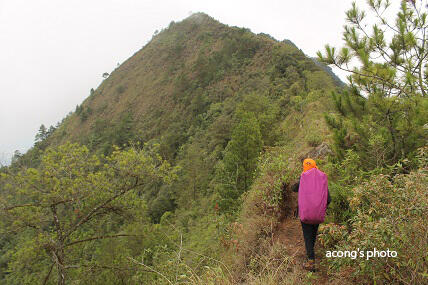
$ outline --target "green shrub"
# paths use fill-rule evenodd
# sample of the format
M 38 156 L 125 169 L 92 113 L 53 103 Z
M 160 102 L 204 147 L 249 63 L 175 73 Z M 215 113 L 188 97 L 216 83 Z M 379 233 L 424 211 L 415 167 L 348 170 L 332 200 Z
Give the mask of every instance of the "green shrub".
M 329 192 L 331 196 L 331 202 L 329 205 L 327 210 L 329 219 L 335 223 L 347 223 L 354 214 L 352 210 L 349 205 L 349 199 L 352 194 L 352 190 L 350 187 L 341 185 L 330 181 L 329 186 Z
M 370 284 L 378 282 L 386 282 L 390 284 L 426 284 L 428 267 L 426 261 L 428 257 L 428 225 L 425 220 L 428 215 L 428 193 L 426 189 L 428 182 L 428 173 L 426 167 L 409 174 L 392 177 L 385 175 L 374 175 L 366 182 L 354 188 L 354 194 L 350 201 L 350 207 L 356 214 L 352 220 L 351 229 L 349 234 L 345 228 L 332 224 L 321 227 L 320 242 L 329 250 L 348 250 L 373 251 L 375 247 L 379 251 L 388 250 L 397 252 L 397 257 L 393 258 L 374 257 L 367 260 L 367 253 L 361 258 L 328 258 L 327 261 L 330 267 L 342 271 L 352 271 L 354 276 Z
M 286 210 L 288 212 L 291 198 L 289 194 L 281 189 L 284 182 L 289 184 L 296 180 L 298 176 L 298 168 L 294 167 L 292 162 L 296 160 L 294 157 L 290 159 L 289 153 L 286 149 L 280 148 L 270 148 L 260 157 L 258 165 L 257 176 L 252 186 L 248 192 L 243 195 L 243 203 L 239 218 L 240 223 L 234 237 L 239 245 L 239 251 L 232 253 L 230 257 L 234 273 L 240 278 L 248 273 L 249 270 L 255 270 L 260 267 L 264 255 L 268 257 L 271 251 L 271 239 L 277 225 Z M 252 268 L 247 265 L 253 261 Z
M 125 92 L 126 88 L 122 85 L 118 85 L 120 86 L 117 86 L 116 91 L 118 95 L 119 93 L 119 95 Z
M 311 134 L 306 137 L 306 141 L 310 147 L 315 147 L 319 146 L 322 142 L 322 137 L 318 134 Z

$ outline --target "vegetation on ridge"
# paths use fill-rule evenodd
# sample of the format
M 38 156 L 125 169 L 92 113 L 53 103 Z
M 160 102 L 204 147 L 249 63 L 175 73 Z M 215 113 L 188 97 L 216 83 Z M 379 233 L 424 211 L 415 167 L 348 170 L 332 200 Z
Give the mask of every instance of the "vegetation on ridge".
M 347 27 L 344 35 L 348 46 L 338 56 L 330 46 L 320 60 L 341 66 L 355 57 L 361 61 L 361 67 L 352 70 L 351 87 L 343 88 L 321 63 L 308 58 L 290 42 L 279 42 L 266 35 L 256 35 L 245 29 L 225 26 L 204 14 L 198 13 L 155 34 L 149 43 L 106 77 L 102 84 L 58 126 L 48 130 L 41 126 L 33 148 L 25 154 L 17 156 L 10 167 L 0 169 L 0 281 L 9 284 L 57 283 L 104 284 L 288 284 L 327 280 L 343 283 L 423 283 L 426 279 L 426 227 L 423 219 L 427 215 L 426 178 L 426 84 L 426 48 L 418 33 L 426 26 L 426 15 L 415 4 L 403 2 L 392 41 L 387 45 L 380 30 L 374 29 L 374 37 L 356 33 L 365 15 L 354 6 L 347 14 L 349 22 L 357 28 Z M 329 175 L 329 189 L 333 199 L 328 211 L 327 224 L 321 230 L 321 239 L 324 249 L 347 250 L 357 246 L 366 249 L 390 247 L 398 252 L 398 258 L 368 260 L 324 259 L 321 274 L 307 274 L 296 267 L 290 268 L 296 257 L 275 239 L 281 220 L 292 215 L 294 199 L 287 186 L 299 178 L 300 158 L 314 155 L 320 168 Z M 394 59 L 380 63 L 369 59 L 373 51 Z M 381 7 L 387 8 L 388 1 L 369 1 L 376 14 Z
M 209 273 L 203 266 L 226 272 L 228 267 L 220 261 L 223 251 L 220 240 L 228 241 L 231 224 L 240 208 L 240 198 L 251 186 L 261 153 L 269 146 L 291 145 L 291 149 L 307 149 L 305 132 L 315 131 L 322 139 L 327 137 L 325 124 L 322 120 L 322 112 L 331 106 L 328 93 L 336 88 L 336 83 L 325 71 L 292 45 L 279 42 L 265 35 L 256 35 L 245 29 L 225 26 L 204 14 L 196 14 L 179 23 L 171 23 L 169 27 L 153 36 L 152 41 L 110 74 L 88 98 L 51 133 L 41 131 L 33 148 L 6 170 L 1 187 L 9 192 L 18 191 L 17 187 L 6 186 L 18 180 L 20 171 L 29 172 L 35 177 L 33 182 L 39 189 L 51 180 L 62 179 L 42 172 L 52 153 L 68 152 L 61 145 L 70 141 L 85 145 L 84 151 L 96 155 L 92 158 L 101 165 L 89 167 L 91 160 L 82 159 L 81 163 L 89 168 L 88 178 L 103 176 L 105 171 L 110 175 L 111 156 L 124 156 L 138 145 L 155 146 L 161 158 L 180 168 L 176 180 L 169 184 L 153 179 L 141 185 L 120 205 L 114 206 L 94 220 L 95 225 L 82 228 L 81 239 L 90 239 L 83 247 L 71 247 L 63 269 L 47 250 L 36 267 L 30 266 L 36 257 L 26 250 L 37 235 L 35 229 L 23 227 L 2 237 L 0 276 L 9 283 L 41 282 L 48 274 L 50 264 L 54 264 L 48 283 L 60 282 L 61 270 L 65 270 L 67 279 L 83 283 L 146 283 L 190 280 Z M 82 181 L 74 186 L 72 178 L 69 187 L 81 191 L 88 187 L 99 194 L 121 188 L 101 181 L 101 188 L 90 181 Z M 299 117 L 306 112 L 305 108 L 319 110 L 311 116 L 321 124 L 319 128 L 306 129 Z M 51 241 L 58 245 L 55 224 L 47 221 L 43 228 L 54 236 Z M 7 203 L 9 208 L 31 198 L 23 193 Z M 65 156 L 79 157 L 76 152 L 81 146 L 73 146 Z M 94 237 L 115 235 L 119 238 L 91 239 Z M 58 208 L 66 212 L 66 205 L 60 204 Z M 68 216 L 64 216 L 62 222 L 68 222 Z M 75 212 L 70 212 L 71 217 L 77 218 Z M 114 150 L 117 144 L 122 150 Z M 60 183 L 55 190 L 60 192 Z

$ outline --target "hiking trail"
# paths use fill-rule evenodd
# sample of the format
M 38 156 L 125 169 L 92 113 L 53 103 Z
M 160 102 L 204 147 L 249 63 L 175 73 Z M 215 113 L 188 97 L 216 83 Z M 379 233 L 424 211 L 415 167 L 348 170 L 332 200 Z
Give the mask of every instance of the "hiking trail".
M 290 217 L 286 217 L 280 224 L 277 231 L 275 241 L 276 242 L 280 243 L 286 247 L 287 251 L 292 258 L 292 263 L 294 268 L 299 268 L 303 271 L 305 271 L 302 267 L 303 261 L 304 263 L 306 257 L 306 253 L 300 220 L 298 218 Z M 316 264 L 317 272 L 314 273 L 314 278 L 312 284 L 322 285 L 323 284 L 329 284 L 326 269 L 320 265 L 320 260 L 324 258 L 321 253 L 319 249 L 319 242 L 318 240 L 315 247 L 316 249 Z

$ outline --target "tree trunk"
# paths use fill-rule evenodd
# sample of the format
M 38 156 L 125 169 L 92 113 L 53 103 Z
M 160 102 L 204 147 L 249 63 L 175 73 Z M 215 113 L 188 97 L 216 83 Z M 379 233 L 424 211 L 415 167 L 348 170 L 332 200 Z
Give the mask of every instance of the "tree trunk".
M 60 285 L 65 285 L 65 274 L 64 257 L 63 250 L 61 250 L 62 252 L 59 257 L 59 263 L 57 264 L 58 276 L 58 280 L 57 284 Z
M 54 250 L 56 251 L 52 251 L 53 258 L 56 265 L 58 277 L 57 284 L 59 285 L 63 285 L 67 284 L 65 282 L 66 277 L 65 274 L 64 255 L 64 251 L 63 248 L 61 248 L 59 249 Z

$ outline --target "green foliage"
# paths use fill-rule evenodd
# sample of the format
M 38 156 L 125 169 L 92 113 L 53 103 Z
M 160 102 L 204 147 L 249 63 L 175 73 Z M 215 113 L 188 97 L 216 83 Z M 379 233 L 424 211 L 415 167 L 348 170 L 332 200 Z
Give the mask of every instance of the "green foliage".
M 225 149 L 223 162 L 218 167 L 218 171 L 223 183 L 222 187 L 220 187 L 221 207 L 225 210 L 230 210 L 235 209 L 238 204 L 240 195 L 248 189 L 252 182 L 258 159 L 262 146 L 262 138 L 260 133 L 260 129 L 258 121 L 253 113 L 241 113 L 240 121 L 234 129 L 232 133 L 232 137 Z
M 283 184 L 291 185 L 297 178 L 299 174 L 299 169 L 293 166 L 294 157 L 290 155 L 289 149 L 281 148 L 273 148 L 268 150 L 259 158 L 257 175 L 251 188 L 244 196 L 241 210 L 239 213 L 238 223 L 232 224 L 237 230 L 232 232 L 232 241 L 235 240 L 239 242 L 239 251 L 231 253 L 232 257 L 233 270 L 243 278 L 248 274 L 255 275 L 261 274 L 266 268 L 264 262 L 275 263 L 272 255 L 272 238 L 274 234 L 281 217 L 292 214 L 291 194 L 283 189 Z
M 81 114 L 83 110 L 83 106 L 81 105 L 76 105 L 75 113 L 79 115 Z
M 307 112 L 317 118 L 326 109 L 321 100 L 330 101 L 323 94 L 334 86 L 333 79 L 320 67 L 289 42 L 280 43 L 270 37 L 254 35 L 249 30 L 225 26 L 206 15 L 199 13 L 156 34 L 150 43 L 110 74 L 104 74 L 106 78 L 84 103 L 76 107 L 76 114 L 65 118 L 59 129 L 20 158 L 8 169 L 8 177 L 0 181 L 0 198 L 5 207 L 47 199 L 46 203 L 36 207 L 47 219 L 42 221 L 39 214 L 28 213 L 26 222 L 43 223 L 42 235 L 39 241 L 32 227 L 12 233 L 13 220 L 5 216 L 0 217 L 0 228 L 9 231 L 0 237 L 0 274 L 11 284 L 39 283 L 54 262 L 51 253 L 61 245 L 49 207 L 44 207 L 60 196 L 74 200 L 58 205 L 61 226 L 65 229 L 81 218 L 81 213 L 135 179 L 139 163 L 156 166 L 154 177 L 113 202 L 73 234 L 67 242 L 95 237 L 125 234 L 130 236 L 98 239 L 65 247 L 66 279 L 81 284 L 160 284 L 171 282 L 209 284 L 234 280 L 228 268 L 220 261 L 224 250 L 220 242 L 235 236 L 229 225 L 237 215 L 242 200 L 246 201 L 242 212 L 253 211 L 245 227 L 251 229 L 246 248 L 247 253 L 256 248 L 268 249 L 268 238 L 287 200 L 281 191 L 282 182 L 294 175 L 288 159 L 306 151 L 305 132 L 316 133 L 304 124 L 294 128 L 294 119 Z M 181 168 L 171 185 L 161 181 L 158 171 L 165 159 Z M 253 268 L 259 268 L 263 261 L 278 265 L 277 258 L 284 256 L 278 251 L 268 258 L 253 258 Z M 88 148 L 68 147 L 44 152 L 45 147 L 59 145 L 71 141 L 78 141 Z M 274 154 L 270 150 L 280 142 L 290 143 L 286 153 Z M 31 182 L 50 191 L 44 194 L 28 191 Z M 58 268 L 54 265 L 49 283 L 57 282 Z M 132 160 L 140 153 L 147 154 L 147 161 Z M 135 145 L 126 151 L 118 151 L 113 145 L 123 146 Z M 317 132 L 324 140 L 325 130 L 317 124 Z M 27 178 L 5 187 L 15 177 Z M 24 212 L 16 209 L 14 213 L 21 219 Z M 44 195 L 51 195 L 56 182 L 55 195 L 48 199 Z M 54 245 L 48 250 L 40 249 L 45 244 Z M 270 152 L 260 160 L 260 156 L 267 148 Z M 22 167 L 32 170 L 33 179 Z M 147 143 L 142 151 L 138 142 Z M 124 162 L 119 168 L 116 158 Z M 261 247 L 256 243 L 264 241 Z
M 48 131 L 46 127 L 45 127 L 43 123 L 40 127 L 38 132 L 35 137 L 35 142 L 40 142 L 45 140 L 48 136 Z
M 330 258 L 326 260 L 329 269 L 339 275 L 343 272 L 350 272 L 357 282 L 375 284 L 402 284 L 408 283 L 421 284 L 427 282 L 427 227 L 424 221 L 428 207 L 426 162 L 426 148 L 419 148 L 426 144 L 427 134 L 425 130 L 428 101 L 426 97 L 427 81 L 426 71 L 428 50 L 426 46 L 426 11 L 414 1 L 402 1 L 394 23 L 384 16 L 389 12 L 390 1 L 384 0 L 375 1 L 369 0 L 369 5 L 376 21 L 374 25 L 366 23 L 367 14 L 354 4 L 347 14 L 348 25 L 344 29 L 345 47 L 339 51 L 327 45 L 325 54 L 318 53 L 322 61 L 349 72 L 350 87 L 339 94 L 333 93 L 332 97 L 337 113 L 325 115 L 326 122 L 333 131 L 335 157 L 330 163 L 333 182 L 329 184 L 332 195 L 332 203 L 329 208 L 330 217 L 336 224 L 329 224 L 321 228 L 321 242 L 327 250 L 360 250 L 366 254 L 361 258 Z M 394 250 L 399 254 L 396 258 L 367 258 L 367 251 L 373 251 L 375 247 L 379 251 Z M 350 68 L 358 60 L 357 66 Z
M 259 125 L 261 135 L 263 139 L 264 145 L 273 145 L 273 143 L 277 138 L 278 134 L 272 126 L 277 122 L 279 111 L 279 106 L 267 97 L 259 94 L 253 93 L 244 96 L 242 102 L 238 104 L 236 111 L 236 115 L 240 118 L 244 117 L 246 113 L 252 113 L 256 118 Z
M 331 79 L 329 74 L 328 74 L 322 70 L 309 72 L 309 70 L 305 70 L 303 73 L 305 77 L 305 89 L 309 91 L 312 90 L 323 90 L 334 89 L 334 84 Z
M 276 50 L 275 56 L 273 60 L 274 64 L 271 74 L 272 79 L 277 78 L 285 77 L 290 85 L 295 81 L 299 80 L 301 75 L 301 69 L 298 64 L 297 59 L 302 57 L 298 52 L 293 49 L 284 48 Z
M 347 150 L 342 161 L 338 162 L 331 159 L 324 167 L 329 174 L 329 190 L 332 201 L 328 208 L 329 219 L 335 223 L 344 224 L 349 225 L 356 213 L 350 208 L 349 200 L 353 194 L 353 188 L 367 180 L 371 175 L 386 172 L 382 169 L 375 169 L 369 172 L 363 171 L 362 162 L 358 154 L 351 150 Z
M 151 198 L 147 197 L 148 202 L 149 200 L 148 209 L 148 213 L 153 223 L 159 223 L 164 213 L 170 212 L 175 210 L 176 206 L 174 199 L 176 198 L 169 186 L 161 185 L 159 191 L 157 191 Z
M 322 143 L 322 137 L 318 134 L 308 134 L 306 140 L 308 144 L 308 145 L 312 147 L 316 147 Z
M 125 92 L 126 88 L 122 85 L 120 85 L 116 87 L 116 91 L 118 95 L 119 95 Z
M 194 71 L 198 73 L 198 79 L 197 86 L 204 87 L 212 82 L 220 80 L 228 73 L 234 70 L 241 68 L 250 62 L 252 58 L 261 47 L 261 42 L 255 36 L 245 29 L 234 29 L 225 35 L 223 41 L 222 48 L 207 55 L 206 50 L 202 49 L 199 54 L 197 59 L 193 67 Z M 211 37 L 205 33 L 206 41 Z
M 282 211 L 284 211 L 284 203 L 288 203 L 285 200 L 290 198 L 288 193 L 284 193 L 283 184 L 289 185 L 296 180 L 299 174 L 298 173 L 299 169 L 294 167 L 290 167 L 290 163 L 293 159 L 285 150 L 279 151 L 271 150 L 273 151 L 268 152 L 261 157 L 258 164 L 258 176 L 256 182 L 257 188 L 256 186 L 257 192 L 261 193 L 266 208 L 270 209 L 273 213 L 278 214 Z
M 92 109 L 93 108 L 89 107 L 84 108 L 83 105 L 80 105 L 80 107 L 76 107 L 76 115 L 77 113 L 79 117 L 81 121 L 81 122 L 85 122 L 92 113 Z
M 428 178 L 426 170 L 422 169 L 406 175 L 399 175 L 395 177 L 389 177 L 385 175 L 375 175 L 368 181 L 354 188 L 354 194 L 350 201 L 351 209 L 357 213 L 352 220 L 350 233 L 343 227 L 338 227 L 334 225 L 328 225 L 322 228 L 321 241 L 328 250 L 354 250 L 371 251 L 375 248 L 379 251 L 388 249 L 397 252 L 397 258 L 389 258 L 375 257 L 370 259 L 360 258 L 353 260 L 349 258 L 327 258 L 330 267 L 340 270 L 352 269 L 354 276 L 358 276 L 370 283 L 383 282 L 390 284 L 402 284 L 411 280 L 416 284 L 422 284 L 426 282 L 428 242 L 426 234 L 428 230 L 425 220 L 428 213 L 428 198 L 425 187 L 428 183 Z
M 124 146 L 134 141 L 135 137 L 135 134 L 132 129 L 134 125 L 133 117 L 131 113 L 127 112 L 122 115 L 119 120 L 113 123 L 105 121 L 98 119 L 92 126 L 93 133 L 87 138 L 83 142 L 92 150 L 97 150 L 98 154 L 110 155 L 114 149 L 112 145 Z
M 368 26 L 365 21 L 367 14 L 359 9 L 355 3 L 347 13 L 347 19 L 349 23 L 344 30 L 345 47 L 339 52 L 334 48 L 327 45 L 325 55 L 318 53 L 320 60 L 349 72 L 350 90 L 339 95 L 334 94 L 334 100 L 337 110 L 344 120 L 344 124 L 339 126 L 332 124 L 331 116 L 327 120 L 335 133 L 335 147 L 338 158 L 343 159 L 345 149 L 352 149 L 358 152 L 365 169 L 371 169 L 396 163 L 400 160 L 413 155 L 417 148 L 425 145 L 426 137 L 422 127 L 426 124 L 428 102 L 426 95 L 428 80 L 424 69 L 428 64 L 427 60 L 428 50 L 425 44 L 426 38 L 426 12 L 422 11 L 422 6 L 408 5 L 408 1 L 403 1 L 397 14 L 395 24 L 384 16 L 390 5 L 389 1 L 368 1 L 377 23 Z M 348 66 L 355 58 L 359 64 L 352 69 Z M 384 35 L 390 32 L 392 36 L 390 39 Z M 367 29 L 372 28 L 372 33 Z
M 42 151 L 45 150 L 48 145 L 49 145 L 48 138 L 52 136 L 52 135 L 56 129 L 56 127 L 50 126 L 48 130 L 43 123 L 40 127 L 38 132 L 35 137 L 34 147 L 35 149 L 33 153 L 36 157 L 34 158 L 33 156 L 33 159 L 38 160 L 39 158 L 37 154 L 38 151 Z M 25 160 L 28 162 L 28 156 L 26 155 L 19 155 L 21 156 L 16 156 L 12 162 L 16 164 L 19 164 Z
M 41 283 L 44 278 L 56 279 L 59 284 L 65 284 L 67 279 L 79 278 L 74 269 L 94 262 L 99 265 L 96 260 L 88 259 L 88 253 L 94 250 L 92 246 L 103 239 L 120 238 L 136 235 L 127 231 L 119 225 L 142 219 L 141 210 L 144 214 L 145 203 L 134 192 L 146 183 L 158 179 L 168 182 L 175 178 L 175 170 L 155 152 L 151 150 L 140 150 L 133 148 L 122 151 L 116 149 L 103 163 L 95 155 L 90 155 L 88 149 L 74 144 L 66 144 L 55 149 L 49 148 L 45 151 L 38 169 L 30 168 L 14 173 L 2 173 L 1 180 L 3 190 L 1 204 L 2 213 L 1 220 L 5 225 L 1 231 L 18 233 L 14 246 L 8 253 L 8 274 L 5 279 L 11 284 Z M 86 253 L 76 250 L 76 245 L 85 246 L 86 243 L 90 244 L 86 249 Z

